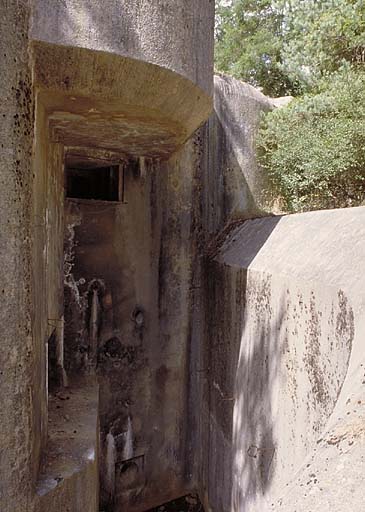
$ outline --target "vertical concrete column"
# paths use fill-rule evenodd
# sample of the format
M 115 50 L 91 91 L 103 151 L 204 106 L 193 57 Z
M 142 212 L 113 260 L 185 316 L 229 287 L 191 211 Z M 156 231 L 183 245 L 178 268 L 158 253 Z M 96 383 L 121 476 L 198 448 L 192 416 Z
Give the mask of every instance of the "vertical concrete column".
M 31 162 L 33 123 L 33 109 L 28 50 L 28 22 L 30 6 L 29 0 L 1 0 L 0 5 L 0 191 L 0 337 L 1 341 L 0 360 L 0 394 L 1 398 L 0 417 L 0 508 L 2 512 L 31 511 L 32 482 L 36 467 L 32 465 L 32 369 L 31 242 L 30 230 L 31 222 Z

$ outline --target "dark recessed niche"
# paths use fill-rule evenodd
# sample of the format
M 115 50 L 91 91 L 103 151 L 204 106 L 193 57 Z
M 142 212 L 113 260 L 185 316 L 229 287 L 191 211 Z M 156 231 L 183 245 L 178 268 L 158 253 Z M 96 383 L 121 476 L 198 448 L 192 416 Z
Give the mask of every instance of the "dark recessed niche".
M 109 167 L 81 168 L 83 169 L 71 168 L 65 168 L 66 180 L 66 196 L 70 198 L 87 199 L 110 201 L 119 201 L 120 177 L 119 166 L 107 166 Z
M 62 383 L 60 369 L 57 358 L 57 339 L 56 330 L 54 330 L 49 338 L 47 343 L 48 345 L 48 388 L 49 392 L 53 392 L 60 387 Z
M 146 512 L 204 512 L 204 509 L 197 495 L 188 495 L 178 499 L 162 505 L 156 508 L 152 509 Z

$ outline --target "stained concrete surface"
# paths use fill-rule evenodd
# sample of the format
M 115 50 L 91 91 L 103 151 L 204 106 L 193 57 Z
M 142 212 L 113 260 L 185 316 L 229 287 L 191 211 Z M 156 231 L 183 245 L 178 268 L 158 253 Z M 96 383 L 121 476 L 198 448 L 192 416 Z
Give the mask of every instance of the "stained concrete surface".
M 56 337 L 54 350 L 56 359 L 62 362 L 61 340 L 63 328 L 63 289 L 62 285 L 63 271 L 63 150 L 62 146 L 48 143 L 47 116 L 38 96 L 35 96 L 35 105 L 34 148 L 32 162 L 32 173 L 33 177 L 32 190 L 32 221 L 32 325 L 34 372 L 34 385 L 37 390 L 33 399 L 34 411 L 34 438 L 38 445 L 38 466 L 42 455 L 46 447 L 48 419 L 47 386 L 48 375 L 46 363 L 49 339 Z M 44 339 L 44 343 L 39 342 Z
M 33 480 L 37 471 L 40 446 L 39 439 L 34 430 L 34 417 L 38 412 L 34 403 L 36 392 L 34 388 L 33 344 L 32 335 L 31 222 L 32 180 L 31 166 L 33 131 L 33 98 L 31 84 L 31 73 L 28 57 L 28 34 L 30 7 L 26 0 L 0 2 L 0 89 L 1 93 L 0 112 L 0 239 L 1 257 L 0 280 L 0 330 L 1 334 L 0 377 L 1 398 L 0 419 L 1 430 L 0 441 L 0 507 L 3 512 L 18 510 L 30 510 Z
M 202 412 L 207 434 L 202 437 L 205 452 L 204 469 L 207 500 L 212 510 L 245 510 L 249 511 L 280 510 L 342 510 L 350 504 L 352 510 L 361 510 L 360 503 L 364 503 L 363 487 L 360 483 L 363 467 L 363 352 L 361 348 L 365 318 L 362 280 L 353 269 L 360 268 L 365 249 L 363 231 L 365 208 L 348 209 L 248 220 L 235 227 L 208 268 L 207 306 L 208 310 L 206 353 L 201 365 L 209 370 L 204 381 L 206 401 Z M 357 462 L 351 468 L 350 458 Z
M 212 140 L 215 160 L 220 167 L 223 175 L 224 183 L 221 187 L 221 196 L 217 202 L 217 208 L 226 208 L 228 216 L 227 220 L 263 209 L 267 211 L 272 209 L 272 201 L 270 185 L 265 174 L 258 164 L 256 153 L 256 139 L 263 114 L 277 107 L 272 100 L 250 85 L 226 75 L 215 75 L 214 80 L 214 115 L 212 121 L 214 136 Z
M 100 385 L 100 410 L 101 444 L 100 448 L 101 506 L 115 511 L 125 508 L 142 511 L 182 495 L 195 485 L 192 473 L 186 471 L 185 462 L 188 433 L 185 429 L 187 390 L 186 381 L 189 347 L 189 328 L 190 294 L 194 248 L 194 218 L 198 204 L 194 180 L 196 169 L 201 158 L 199 137 L 195 137 L 183 149 L 166 162 L 151 160 L 130 160 L 125 163 L 124 202 L 67 199 L 65 203 L 65 272 L 65 366 L 68 373 L 95 371 Z M 97 348 L 91 348 L 89 324 L 91 289 L 98 283 L 100 309 Z M 115 469 L 111 494 L 108 468 L 110 463 Z
M 106 0 L 101 3 L 84 0 L 67 0 L 50 4 L 49 0 L 34 0 L 31 34 L 32 39 L 60 45 L 86 48 L 134 58 L 170 69 L 195 83 L 211 96 L 212 90 L 214 4 L 213 0 L 156 0 Z
M 49 510 L 56 507 L 61 509 L 67 498 L 75 502 L 75 507 L 79 510 L 98 511 L 98 493 L 94 491 L 99 487 L 98 462 L 98 437 L 99 433 L 98 424 L 98 398 L 97 385 L 94 378 L 86 378 L 77 382 L 69 382 L 69 386 L 65 389 L 61 388 L 49 396 L 48 423 L 48 438 L 45 452 L 37 483 L 36 493 L 38 498 L 36 508 L 40 512 Z M 75 490 L 75 483 L 79 480 L 81 484 L 77 485 Z M 76 490 L 77 496 L 72 497 Z
M 272 101 L 246 84 L 224 76 L 215 78 L 215 111 L 207 124 L 195 131 L 211 112 L 213 23 L 213 2 L 111 1 L 106 4 L 69 0 L 52 5 L 42 0 L 34 1 L 31 49 L 27 39 L 29 3 L 21 0 L 1 6 L 3 62 L 0 89 L 4 92 L 2 133 L 2 281 L 1 309 L 4 346 L 1 370 L 2 409 L 1 510 L 97 510 L 98 490 L 96 466 L 99 462 L 101 505 L 112 511 L 140 512 L 197 491 L 207 510 L 216 512 L 282 510 L 363 510 L 364 370 L 362 339 L 365 327 L 361 264 L 364 258 L 364 209 L 245 220 L 271 210 L 270 192 L 255 157 L 255 141 L 261 113 L 275 107 Z M 127 166 L 124 202 L 66 201 L 66 220 L 63 205 L 63 162 L 77 148 L 76 158 L 89 163 L 109 158 Z M 86 400 L 81 386 L 72 385 L 74 375 L 98 378 L 100 389 L 100 459 L 84 463 L 88 447 L 97 445 L 96 386 L 89 386 Z M 54 336 L 57 344 L 50 360 L 63 375 L 57 385 L 72 384 L 68 390 L 47 389 L 47 342 L 52 348 Z M 51 456 L 74 422 L 83 426 L 58 457 Z M 41 496 L 34 493 L 37 477 L 47 478 L 48 470 L 57 486 Z M 60 415 L 59 402 L 66 396 L 79 397 L 84 404 Z M 177 501 L 165 507 L 190 508 L 201 504 Z M 48 453 L 55 464 L 38 468 Z M 36 123 L 33 118 L 32 85 L 35 93 Z M 58 472 L 78 467 L 65 478 Z
M 186 12 L 186 2 L 178 2 L 161 17 L 161 5 L 148 3 L 140 13 L 133 11 L 132 15 L 151 21 L 138 35 L 144 50 L 141 54 L 128 38 L 128 49 L 105 46 L 105 25 L 99 25 L 94 15 L 101 17 L 100 7 L 87 5 L 93 22 L 91 31 L 85 33 L 85 4 L 79 3 L 60 4 L 49 13 L 46 6 L 36 1 L 33 9 L 32 48 L 34 86 L 37 92 L 37 128 L 35 170 L 37 177 L 36 201 L 39 218 L 50 215 L 55 231 L 39 230 L 36 258 L 40 277 L 37 287 L 37 338 L 42 339 L 46 332 L 44 323 L 62 327 L 57 330 L 58 363 L 71 380 L 75 374 L 96 373 L 100 384 L 100 411 L 101 441 L 100 448 L 101 504 L 111 509 L 143 510 L 182 495 L 194 486 L 193 475 L 185 470 L 185 454 L 188 435 L 183 427 L 186 404 L 186 379 L 189 337 L 190 286 L 193 260 L 196 256 L 194 222 L 198 214 L 197 192 L 193 186 L 201 157 L 201 142 L 198 136 L 186 141 L 211 112 L 213 2 L 194 3 Z M 124 200 L 116 203 L 65 201 L 65 220 L 62 201 L 53 201 L 65 173 L 56 155 L 66 153 L 97 161 L 109 156 L 125 165 Z M 45 389 L 44 345 L 38 344 L 39 372 L 43 452 L 47 451 L 47 413 Z M 65 290 L 59 290 L 60 280 L 53 286 L 61 260 L 58 254 L 59 228 L 65 232 Z M 97 322 L 91 336 L 90 300 L 97 288 Z M 72 491 L 60 487 L 59 502 L 75 508 Z M 71 485 L 89 487 L 90 474 L 80 474 Z M 50 308 L 41 299 L 57 291 L 59 300 L 50 300 Z M 189 35 L 192 31 L 205 42 L 196 47 Z M 49 281 L 41 272 L 47 265 L 51 268 Z M 171 15 L 182 31 L 171 30 Z M 183 52 L 194 52 L 194 58 L 182 60 Z M 124 23 L 126 19 L 112 16 L 108 21 Z M 173 41 L 185 48 L 177 54 Z M 64 319 L 56 306 L 65 305 Z M 124 12 L 128 13 L 132 3 L 127 1 Z M 70 17 L 61 17 L 65 6 Z M 129 34 L 136 29 L 131 20 Z M 52 285 L 43 293 L 43 284 Z M 204 49 L 204 62 L 198 55 Z M 44 172 L 48 167 L 51 178 Z
M 185 142 L 188 137 L 205 121 L 212 108 L 212 98 L 199 87 L 189 80 L 168 69 L 127 57 L 81 48 L 58 46 L 38 41 L 32 41 L 32 51 L 34 62 L 34 80 L 36 87 L 40 89 L 41 100 L 49 116 L 50 138 L 55 142 L 60 142 L 69 145 L 116 150 L 134 156 L 167 157 Z

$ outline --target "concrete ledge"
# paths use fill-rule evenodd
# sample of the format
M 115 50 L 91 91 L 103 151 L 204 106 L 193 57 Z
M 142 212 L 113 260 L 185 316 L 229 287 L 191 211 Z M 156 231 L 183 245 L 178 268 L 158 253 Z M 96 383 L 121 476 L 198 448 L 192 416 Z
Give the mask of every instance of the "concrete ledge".
M 358 270 L 362 268 L 365 255 L 365 207 L 317 211 L 298 214 L 257 218 L 245 221 L 232 230 L 220 249 L 217 260 L 227 265 L 285 276 L 295 279 L 335 288 L 348 292 L 353 301 L 355 297 L 359 303 L 365 304 L 365 298 L 363 294 L 363 280 L 359 279 Z
M 75 383 L 69 388 L 63 390 L 49 397 L 49 413 L 47 450 L 37 484 L 36 511 L 40 512 L 59 509 L 71 512 L 79 512 L 83 510 L 90 512 L 96 512 L 98 508 L 98 440 L 99 436 L 98 421 L 98 387 L 94 380 L 87 379 L 82 382 Z

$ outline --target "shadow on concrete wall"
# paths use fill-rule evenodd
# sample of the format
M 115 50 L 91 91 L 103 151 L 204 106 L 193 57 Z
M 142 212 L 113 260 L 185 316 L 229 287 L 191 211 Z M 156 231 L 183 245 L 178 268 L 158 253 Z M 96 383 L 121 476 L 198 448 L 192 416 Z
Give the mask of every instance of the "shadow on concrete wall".
M 211 269 L 215 266 L 205 254 L 218 244 L 215 239 L 227 224 L 227 222 L 248 212 L 257 212 L 254 199 L 249 189 L 243 172 L 235 157 L 224 129 L 216 113 L 214 111 L 208 121 L 196 134 L 193 141 L 199 160 L 195 173 L 194 180 L 198 185 L 194 187 L 192 237 L 196 246 L 195 257 L 192 268 L 190 299 L 192 304 L 189 331 L 189 363 L 186 370 L 188 390 L 187 397 L 187 412 L 185 418 L 186 449 L 184 474 L 189 486 L 198 486 L 198 482 L 205 479 L 203 475 L 206 466 L 204 462 L 209 451 L 208 438 L 209 420 L 205 411 L 208 407 L 208 400 L 205 387 L 209 374 L 208 347 L 204 346 L 204 340 L 214 336 L 205 332 L 207 324 L 213 330 L 219 317 L 223 317 L 223 304 L 211 295 L 217 275 Z M 227 335 L 223 344 L 232 342 Z M 225 355 L 221 354 L 221 360 L 225 362 Z M 218 309 L 218 318 L 213 314 Z M 227 414 L 232 417 L 232 409 Z M 223 288 L 216 293 L 222 293 Z
M 246 269 L 265 243 L 279 221 L 281 217 L 273 217 L 262 237 L 248 257 L 246 268 L 233 268 L 214 261 L 209 261 L 206 266 L 206 297 L 205 304 L 206 326 L 205 358 L 204 365 L 207 369 L 205 396 L 208 404 L 204 413 L 202 437 L 207 453 L 204 457 L 205 479 L 210 502 L 214 509 L 226 512 L 233 510 L 248 510 L 252 499 L 264 494 L 270 485 L 272 471 L 275 463 L 275 443 L 273 438 L 272 409 L 272 394 L 280 363 L 281 356 L 278 341 L 284 327 L 285 307 L 285 298 L 275 298 L 277 310 L 272 310 L 271 276 L 248 272 Z
M 226 161 L 226 184 L 224 192 L 234 198 L 232 206 L 234 211 L 238 209 L 240 213 L 247 213 L 247 209 L 258 207 L 270 206 L 272 197 L 270 191 L 271 187 L 266 174 L 258 164 L 256 150 L 256 141 L 263 113 L 273 109 L 270 100 L 252 86 L 227 76 L 215 76 L 214 83 L 215 122 L 218 126 L 217 149 L 223 156 Z M 247 190 L 252 202 L 247 204 Z M 221 139 L 225 138 L 225 144 L 220 148 Z
M 245 170 L 237 160 L 227 133 L 215 111 L 211 116 L 206 127 L 208 134 L 207 140 L 211 142 L 206 150 L 208 157 L 204 179 L 202 203 L 203 207 L 203 219 L 204 229 L 208 236 L 216 235 L 228 221 L 239 217 L 258 214 L 260 210 L 248 185 L 245 175 Z M 242 144 L 246 135 L 242 132 Z
M 273 443 L 269 403 L 259 420 L 259 430 L 256 419 L 262 409 L 262 396 L 269 395 L 269 390 L 279 363 L 273 364 L 272 359 L 279 358 L 275 344 L 265 348 L 267 353 L 263 355 L 267 325 L 262 323 L 261 330 L 249 359 L 241 351 L 241 345 L 248 327 L 245 315 L 247 273 L 244 269 L 235 271 L 212 260 L 211 252 L 216 253 L 218 243 L 224 240 L 224 233 L 229 233 L 231 225 L 237 226 L 242 219 L 266 215 L 258 206 L 246 180 L 245 170 L 238 161 L 229 138 L 217 114 L 213 113 L 208 122 L 199 132 L 201 161 L 197 169 L 196 181 L 202 184 L 197 194 L 198 200 L 194 208 L 198 214 L 193 228 L 197 231 L 198 256 L 193 267 L 192 286 L 192 312 L 190 330 L 188 381 L 189 387 L 186 424 L 187 432 L 187 445 L 185 465 L 185 474 L 188 481 L 192 479 L 200 489 L 202 499 L 204 491 L 198 482 L 204 482 L 203 486 L 209 494 L 209 500 L 214 508 L 222 512 L 231 511 L 233 480 L 234 473 L 247 475 L 244 489 L 235 487 L 235 501 L 248 499 L 242 495 L 253 491 L 258 486 L 264 488 L 269 485 Z M 260 385 L 260 394 L 254 393 L 246 407 L 249 415 L 244 416 L 246 423 L 238 426 L 239 412 L 234 402 L 243 401 L 243 397 L 235 397 L 247 376 L 252 390 Z M 280 217 L 272 217 L 253 250 L 251 261 L 265 243 L 279 221 Z M 244 468 L 233 456 L 241 450 L 240 437 L 244 428 L 251 433 L 244 459 Z M 263 374 L 254 379 L 248 369 L 253 364 Z M 246 453 L 250 446 L 258 448 L 250 448 L 250 456 Z M 276 328 L 280 328 L 280 317 Z M 261 468 L 258 477 L 257 466 Z M 243 139 L 248 136 L 242 132 Z
M 233 413 L 232 436 L 232 501 L 231 508 L 239 510 L 249 510 L 248 506 L 251 500 L 256 500 L 260 496 L 264 496 L 266 491 L 269 487 L 275 463 L 275 444 L 272 419 L 273 415 L 272 396 L 280 364 L 279 338 L 284 327 L 285 305 L 281 297 L 279 311 L 274 314 L 271 308 L 270 276 L 264 279 L 250 277 L 249 281 L 257 279 L 257 283 L 248 283 L 255 288 L 252 292 L 248 290 L 243 308 L 243 322 L 234 388 L 235 403 Z

